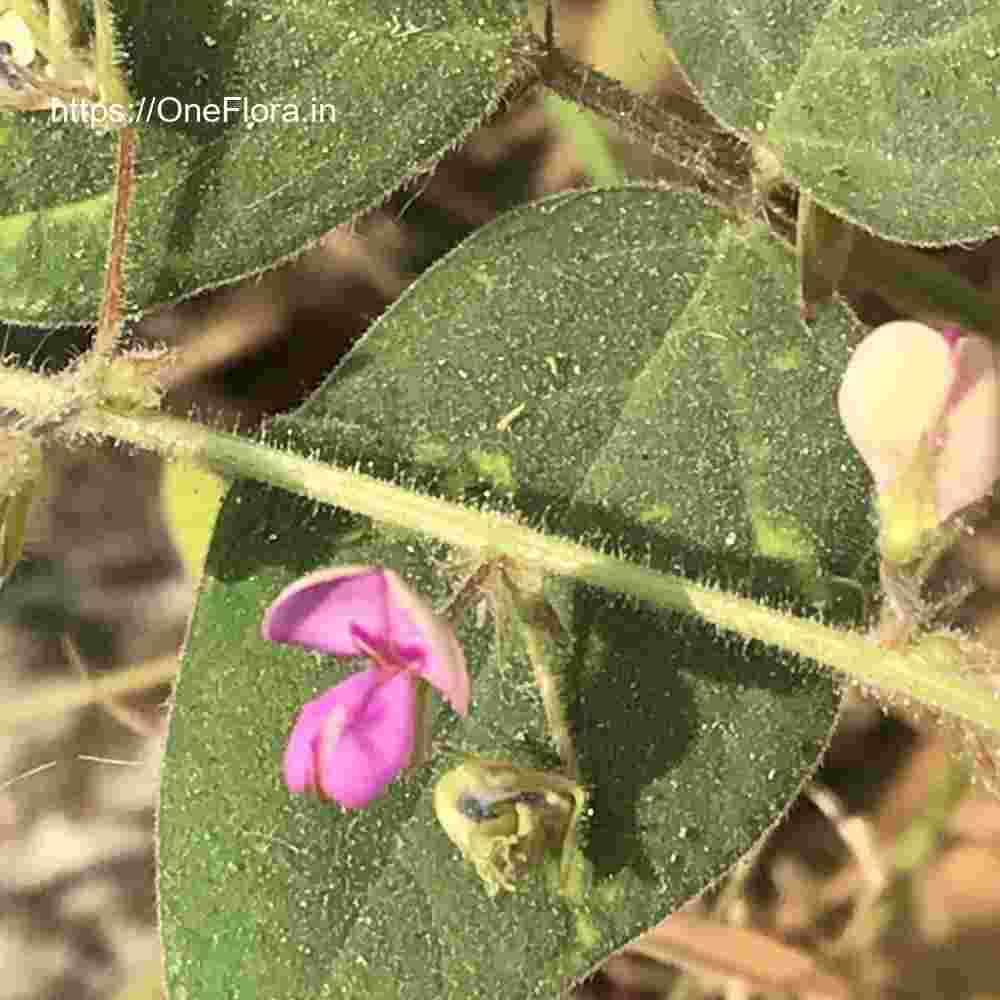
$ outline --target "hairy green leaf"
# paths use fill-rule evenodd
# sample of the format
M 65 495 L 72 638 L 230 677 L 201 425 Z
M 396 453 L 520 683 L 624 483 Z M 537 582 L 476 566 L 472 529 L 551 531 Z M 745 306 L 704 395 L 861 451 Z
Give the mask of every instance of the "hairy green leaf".
M 168 972 L 175 998 L 210 995 L 235 976 L 263 997 L 548 997 L 720 876 L 773 824 L 817 761 L 838 703 L 832 678 L 804 663 L 673 614 L 566 580 L 551 580 L 547 595 L 570 638 L 553 658 L 590 801 L 582 838 L 594 881 L 583 903 L 560 897 L 542 877 L 494 900 L 433 819 L 430 789 L 457 761 L 447 751 L 358 814 L 290 797 L 280 786 L 279 754 L 298 707 L 349 669 L 303 651 L 271 647 L 258 637 L 263 608 L 295 576 L 330 562 L 390 564 L 441 606 L 451 591 L 441 544 L 247 483 L 235 486 L 222 510 L 179 684 L 166 764 L 160 818 L 160 889 Z M 735 229 L 693 195 L 627 188 L 563 195 L 500 218 L 426 273 L 377 324 L 305 407 L 273 430 L 275 438 L 468 503 L 515 511 L 531 522 L 699 579 L 715 580 L 776 603 L 843 619 L 858 612 L 850 585 L 872 544 L 862 471 L 837 423 L 833 400 L 853 332 L 845 310 L 834 304 L 810 330 L 799 319 L 795 260 L 760 227 Z M 472 713 L 465 724 L 441 707 L 434 736 L 459 749 L 541 770 L 558 766 L 524 648 L 469 612 L 459 627 L 474 676 Z
M 928 244 L 983 238 L 998 228 L 994 193 L 1000 185 L 998 71 L 1000 63 L 1000 8 L 991 0 L 973 0 L 960 4 L 921 3 L 910 0 L 874 0 L 862 4 L 828 0 L 757 0 L 739 5 L 707 5 L 696 0 L 654 0 L 660 22 L 683 67 L 711 111 L 725 123 L 748 134 L 776 155 L 785 174 L 829 210 L 893 239 Z
M 511 71 L 510 41 L 517 25 L 518 0 L 392 0 L 362 5 L 343 0 L 307 0 L 270 7 L 243 0 L 152 4 L 119 0 L 116 21 L 141 130 L 129 248 L 129 309 L 134 313 L 274 265 L 381 200 L 404 180 L 429 167 L 497 106 L 498 92 Z M 20 321 L 60 323 L 95 319 L 111 212 L 115 135 L 39 114 L 0 112 L 0 316 Z

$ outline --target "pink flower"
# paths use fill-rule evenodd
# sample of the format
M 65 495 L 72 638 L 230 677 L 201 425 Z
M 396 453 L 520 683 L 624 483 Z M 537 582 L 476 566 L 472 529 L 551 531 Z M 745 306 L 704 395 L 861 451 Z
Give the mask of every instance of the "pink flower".
M 988 493 L 1000 472 L 1000 388 L 993 345 L 989 340 L 951 328 L 941 333 L 915 321 L 895 321 L 876 328 L 857 347 L 845 373 L 837 401 L 845 430 L 873 474 L 883 519 L 894 517 L 902 552 L 910 552 L 911 540 Z
M 371 666 L 341 682 L 303 707 L 291 734 L 284 760 L 285 782 L 292 792 L 316 791 L 348 808 L 361 808 L 378 795 L 411 762 L 416 742 L 418 683 L 421 679 L 436 688 L 462 716 L 468 712 L 469 682 L 462 650 L 452 630 L 392 570 L 363 566 L 345 566 L 312 573 L 287 587 L 265 612 L 261 635 L 271 641 L 292 643 L 338 656 L 366 656 Z

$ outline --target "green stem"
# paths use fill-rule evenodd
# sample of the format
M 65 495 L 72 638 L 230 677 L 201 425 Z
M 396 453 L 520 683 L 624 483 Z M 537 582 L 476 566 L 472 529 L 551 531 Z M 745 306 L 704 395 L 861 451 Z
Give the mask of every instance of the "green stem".
M 573 781 L 579 780 L 579 770 L 570 726 L 559 691 L 559 681 L 550 669 L 545 641 L 538 626 L 528 621 L 524 632 L 528 656 L 532 666 L 536 684 L 541 696 L 546 719 L 547 729 L 555 743 L 566 774 Z
M 130 100 L 129 89 L 118 63 L 116 38 L 114 21 L 109 0 L 95 0 L 94 64 L 99 100 L 106 104 L 128 105 Z
M 70 379 L 50 378 L 17 369 L 0 368 L 0 401 L 32 424 L 48 424 L 52 432 L 71 439 L 86 436 L 118 439 L 173 459 L 193 461 L 226 476 L 256 479 L 318 501 L 335 505 L 396 527 L 428 534 L 454 547 L 481 553 L 484 559 L 502 554 L 532 570 L 575 579 L 702 619 L 721 628 L 825 664 L 855 680 L 898 692 L 1000 733 L 1000 701 L 989 689 L 963 676 L 916 648 L 905 651 L 881 648 L 870 638 L 783 613 L 742 597 L 631 563 L 557 536 L 544 534 L 509 517 L 469 508 L 235 436 L 167 416 L 115 413 L 93 405 L 81 406 Z

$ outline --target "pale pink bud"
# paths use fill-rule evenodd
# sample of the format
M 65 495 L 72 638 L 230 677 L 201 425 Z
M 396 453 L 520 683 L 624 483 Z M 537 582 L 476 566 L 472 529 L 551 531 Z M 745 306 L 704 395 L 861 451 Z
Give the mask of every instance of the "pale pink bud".
M 838 399 L 840 414 L 848 435 L 872 473 L 884 517 L 908 518 L 906 536 L 931 530 L 947 517 L 989 493 L 1000 472 L 1000 389 L 993 346 L 989 340 L 953 329 L 941 333 L 916 321 L 895 321 L 874 329 L 855 350 L 842 381 Z

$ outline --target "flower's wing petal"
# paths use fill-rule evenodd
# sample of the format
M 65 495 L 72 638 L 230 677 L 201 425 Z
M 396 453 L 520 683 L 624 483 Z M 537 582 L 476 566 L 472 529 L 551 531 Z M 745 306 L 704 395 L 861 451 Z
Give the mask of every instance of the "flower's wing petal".
M 393 571 L 385 570 L 388 594 L 387 604 L 392 639 L 403 660 L 439 691 L 460 715 L 467 714 L 470 695 L 470 684 L 463 650 L 452 627 L 434 612 L 430 606 Z
M 339 656 L 353 656 L 360 654 L 356 636 L 358 628 L 376 639 L 389 633 L 386 573 L 382 568 L 366 566 L 342 566 L 323 570 L 307 575 L 285 588 L 265 612 L 261 634 L 266 640 L 295 644 Z
M 338 802 L 346 808 L 361 808 L 378 795 L 411 761 L 415 736 L 415 681 L 407 672 L 401 672 L 378 684 L 353 715 L 344 720 L 338 713 L 328 717 L 321 732 L 317 756 L 320 788 L 325 796 Z
M 949 344 L 940 333 L 920 323 L 909 321 L 895 321 L 879 327 L 870 333 L 855 350 L 844 376 L 838 395 L 839 412 L 848 436 L 868 466 L 880 491 L 908 466 L 923 435 L 935 433 L 953 378 Z
M 433 636 L 426 654 L 420 661 L 416 668 L 419 674 L 439 691 L 457 713 L 463 716 L 467 715 L 470 698 L 470 682 L 463 650 L 453 631 L 446 625 L 441 627 L 438 634 Z
M 968 336 L 961 339 L 953 350 L 954 380 L 949 395 L 945 427 L 946 439 L 938 460 L 937 487 L 937 503 L 939 516 L 943 519 L 989 493 L 1000 472 L 1000 383 L 997 372 L 995 351 L 990 341 L 978 336 Z
M 317 786 L 316 763 L 316 750 L 324 722 L 338 708 L 341 716 L 349 719 L 370 694 L 380 679 L 380 672 L 373 668 L 350 676 L 303 706 L 292 730 L 284 757 L 283 768 L 285 782 L 290 791 L 298 793 L 315 790 Z

